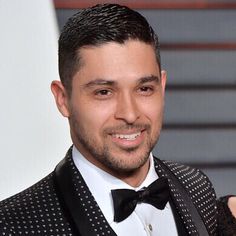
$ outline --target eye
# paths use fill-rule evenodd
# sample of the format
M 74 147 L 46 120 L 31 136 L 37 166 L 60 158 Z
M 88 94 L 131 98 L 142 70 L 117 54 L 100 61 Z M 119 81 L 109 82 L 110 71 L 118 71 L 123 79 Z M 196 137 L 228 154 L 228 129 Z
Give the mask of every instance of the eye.
M 151 86 L 143 86 L 139 88 L 138 91 L 140 93 L 144 95 L 150 95 L 154 92 L 154 88 Z
M 112 95 L 112 91 L 108 89 L 100 89 L 95 91 L 95 96 L 98 98 L 103 99 L 111 96 Z

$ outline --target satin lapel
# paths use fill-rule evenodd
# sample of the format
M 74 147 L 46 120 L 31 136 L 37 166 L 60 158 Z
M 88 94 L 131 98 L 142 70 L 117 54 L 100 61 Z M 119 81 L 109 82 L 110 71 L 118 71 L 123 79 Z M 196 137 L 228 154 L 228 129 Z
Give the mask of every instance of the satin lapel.
M 184 223 L 179 214 L 173 200 L 173 196 L 171 196 L 171 198 L 169 202 L 173 213 L 177 229 L 178 233 L 178 235 L 184 236 L 188 236 L 189 235 L 186 230 Z
M 81 175 L 75 166 L 72 159 L 72 149 L 71 147 L 66 156 L 57 166 L 54 172 L 55 182 L 58 194 L 63 203 L 64 207 L 78 232 L 79 236 L 92 236 L 103 235 L 116 236 L 115 232 L 111 228 L 97 204 Z
M 158 175 L 158 176 L 162 177 L 166 177 L 168 179 L 171 192 L 171 197 L 173 205 L 175 206 L 178 212 L 178 213 L 182 220 L 182 222 L 186 229 L 192 228 L 190 233 L 186 235 L 199 235 L 195 224 L 192 219 L 188 207 L 185 202 L 185 199 L 183 199 L 183 194 L 176 186 L 176 185 L 175 181 L 172 180 L 163 168 L 162 164 L 161 166 L 160 164 L 160 160 L 154 159 L 155 161 L 155 168 Z M 197 233 L 191 233 L 195 231 Z

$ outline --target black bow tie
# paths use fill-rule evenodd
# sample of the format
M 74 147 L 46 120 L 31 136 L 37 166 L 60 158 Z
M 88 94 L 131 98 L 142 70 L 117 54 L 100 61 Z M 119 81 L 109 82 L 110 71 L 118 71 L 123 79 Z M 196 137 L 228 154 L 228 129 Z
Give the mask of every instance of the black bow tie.
M 111 190 L 112 195 L 113 199 L 114 209 L 114 221 L 116 222 L 120 222 L 127 218 L 134 210 L 137 204 L 138 203 L 142 202 L 150 204 L 159 209 L 164 210 L 165 206 L 169 199 L 169 188 L 168 181 L 165 177 L 160 177 L 146 188 L 144 188 L 138 191 L 126 189 L 123 189 Z

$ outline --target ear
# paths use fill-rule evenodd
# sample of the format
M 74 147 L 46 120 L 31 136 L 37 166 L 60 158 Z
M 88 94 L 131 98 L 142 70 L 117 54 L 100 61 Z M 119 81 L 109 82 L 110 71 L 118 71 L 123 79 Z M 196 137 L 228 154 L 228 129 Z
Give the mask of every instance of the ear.
M 51 84 L 51 90 L 54 96 L 56 104 L 61 114 L 65 117 L 69 117 L 69 112 L 68 99 L 69 99 L 66 91 L 64 87 L 61 82 L 62 81 L 53 81 Z
M 165 90 L 167 77 L 167 72 L 164 70 L 162 70 L 161 73 L 161 80 L 162 90 L 163 94 L 165 94 Z

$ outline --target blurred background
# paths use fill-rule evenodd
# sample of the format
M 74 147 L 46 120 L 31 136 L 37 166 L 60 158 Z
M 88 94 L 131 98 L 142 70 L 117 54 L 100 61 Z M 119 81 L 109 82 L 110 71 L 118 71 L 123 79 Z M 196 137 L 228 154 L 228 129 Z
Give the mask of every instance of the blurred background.
M 164 123 L 162 134 L 157 146 L 153 153 L 160 158 L 185 163 L 202 169 L 213 182 L 218 196 L 229 194 L 236 194 L 236 48 L 236 2 L 232 0 L 173 0 L 131 1 L 108 1 L 126 5 L 137 10 L 147 18 L 159 36 L 161 45 L 162 69 L 167 70 L 168 76 Z M 7 197 L 31 185 L 53 170 L 57 162 L 61 160 L 71 143 L 67 121 L 60 116 L 55 106 L 50 90 L 51 80 L 58 79 L 57 66 L 57 39 L 60 31 L 68 18 L 82 8 L 106 1 L 56 0 L 43 0 L 39 1 L 23 0 L 0 0 L 0 24 L 1 28 L 0 51 L 1 90 L 0 99 L 1 110 L 0 127 L 2 134 L 0 138 L 0 147 L 2 151 L 0 171 L 0 199 Z

